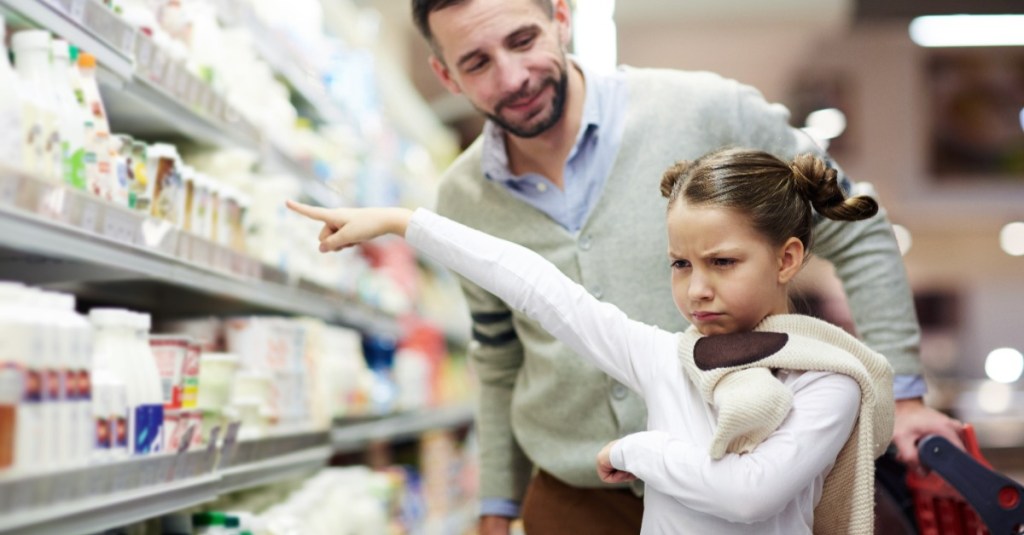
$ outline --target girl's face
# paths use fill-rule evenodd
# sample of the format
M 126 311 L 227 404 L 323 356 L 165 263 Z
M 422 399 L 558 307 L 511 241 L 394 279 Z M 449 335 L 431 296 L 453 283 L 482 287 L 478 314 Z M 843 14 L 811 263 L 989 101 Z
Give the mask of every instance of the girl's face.
M 691 205 L 680 197 L 667 215 L 669 260 L 672 264 L 672 292 L 677 309 L 704 335 L 751 331 L 765 316 L 788 312 L 787 284 L 802 267 L 804 253 L 802 244 L 797 238 L 791 238 L 781 246 L 775 246 L 751 226 L 746 216 L 736 210 L 713 206 Z

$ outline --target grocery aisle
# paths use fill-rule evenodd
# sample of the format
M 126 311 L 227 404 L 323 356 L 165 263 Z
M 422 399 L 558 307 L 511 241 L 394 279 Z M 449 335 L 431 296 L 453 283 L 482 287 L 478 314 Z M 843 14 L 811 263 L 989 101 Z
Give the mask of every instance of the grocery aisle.
M 427 533 L 464 533 L 474 518 L 475 454 L 472 426 L 473 387 L 461 349 L 467 343 L 456 283 L 448 274 L 421 262 L 402 242 L 381 243 L 363 253 L 320 255 L 310 239 L 318 231 L 283 208 L 287 197 L 324 205 L 427 204 L 438 173 L 457 148 L 435 124 L 407 126 L 388 118 L 387 107 L 423 104 L 386 102 L 376 72 L 388 65 L 346 21 L 360 13 L 347 2 L 292 1 L 0 0 L 0 125 L 0 465 L 0 533 L 371 533 L 390 529 Z

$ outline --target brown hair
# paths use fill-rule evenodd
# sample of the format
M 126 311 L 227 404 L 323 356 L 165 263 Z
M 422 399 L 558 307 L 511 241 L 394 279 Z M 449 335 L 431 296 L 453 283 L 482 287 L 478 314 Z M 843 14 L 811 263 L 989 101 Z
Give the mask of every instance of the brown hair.
M 412 14 L 414 23 L 421 34 L 428 42 L 432 48 L 435 48 L 435 42 L 429 24 L 429 18 L 430 14 L 448 7 L 457 6 L 471 0 L 412 0 Z M 544 12 L 550 18 L 554 16 L 554 5 L 552 0 L 533 0 Z
M 778 246 L 791 237 L 798 237 L 808 251 L 812 244 L 813 211 L 831 219 L 851 221 L 873 217 L 878 211 L 878 203 L 869 196 L 846 197 L 837 179 L 837 171 L 812 154 L 801 154 L 789 163 L 763 151 L 747 149 L 730 148 L 711 152 L 693 161 L 679 161 L 664 173 L 661 183 L 661 194 L 667 198 L 669 210 L 681 196 L 689 204 L 730 208 L 747 216 L 752 226 Z

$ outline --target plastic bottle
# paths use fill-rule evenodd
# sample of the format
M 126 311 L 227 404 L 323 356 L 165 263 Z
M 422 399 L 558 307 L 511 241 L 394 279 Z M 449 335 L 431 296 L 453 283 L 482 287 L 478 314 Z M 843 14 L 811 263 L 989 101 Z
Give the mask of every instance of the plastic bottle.
M 156 218 L 165 220 L 177 226 L 181 223 L 177 218 L 179 214 L 178 204 L 182 187 L 182 181 L 180 171 L 180 159 L 176 148 L 172 145 L 161 143 L 157 143 L 150 146 L 147 152 L 147 174 L 152 184 L 152 196 L 151 215 Z
M 40 361 L 43 333 L 33 304 L 32 289 L 16 283 L 3 283 L 0 290 L 5 311 L 0 326 L 0 338 L 3 342 L 0 346 L 0 360 L 4 367 L 16 370 L 20 377 L 20 401 L 15 412 L 15 440 L 13 469 L 22 472 L 39 470 L 45 461 L 46 443 L 44 433 L 45 429 L 42 404 L 43 396 L 43 368 Z
M 24 158 L 25 146 L 23 142 L 24 100 L 22 84 L 8 60 L 9 55 L 5 45 L 6 33 L 6 23 L 2 14 L 0 14 L 0 161 L 4 166 L 24 171 Z
M 74 340 L 69 310 L 65 308 L 65 296 L 54 292 L 37 291 L 37 297 L 40 311 L 45 322 L 44 327 L 48 333 L 48 355 L 44 385 L 44 411 L 48 416 L 48 427 L 47 434 L 50 441 L 48 450 L 48 462 L 60 467 L 71 465 L 73 461 L 75 441 L 74 431 L 75 427 L 73 405 L 75 392 L 68 389 L 71 384 L 67 379 L 71 364 Z
M 82 108 L 78 103 L 72 80 L 70 45 L 62 39 L 54 39 L 51 44 L 52 55 L 51 62 L 51 78 L 55 94 L 59 104 L 63 175 L 65 182 L 75 189 L 85 189 L 85 169 L 84 165 L 85 141 L 85 119 Z
M 111 133 L 106 112 L 101 96 L 96 76 L 96 58 L 89 53 L 79 52 L 77 64 L 82 94 L 82 100 L 98 132 Z
M 53 181 L 61 181 L 63 167 L 61 161 L 59 123 L 59 107 L 49 81 L 50 34 L 42 30 L 25 30 L 14 33 L 11 40 L 16 69 L 26 88 L 26 97 L 31 103 L 32 121 L 26 138 L 32 147 L 30 171 L 43 178 Z
M 134 197 L 134 209 L 143 213 L 149 214 L 151 210 L 152 183 L 149 179 L 147 171 L 147 147 L 145 143 L 140 141 L 134 141 L 132 144 L 132 174 L 134 179 L 132 183 L 131 197 Z
M 133 364 L 134 358 L 131 339 L 134 335 L 130 314 L 126 309 L 97 308 L 90 310 L 89 318 L 95 330 L 93 350 L 92 369 L 94 389 L 94 413 L 100 418 L 108 414 L 116 413 L 115 387 L 109 385 L 119 382 L 124 386 L 126 417 L 126 450 L 132 454 L 142 454 L 136 450 L 137 437 L 144 434 L 145 424 L 144 419 L 145 411 L 140 409 L 144 403 L 143 385 L 137 380 Z
M 147 454 L 162 451 L 163 437 L 164 403 L 159 370 L 149 342 L 149 336 L 152 322 L 149 314 L 131 312 L 130 324 L 132 328 L 132 336 L 129 342 L 134 361 L 132 364 L 135 376 L 141 387 L 143 408 L 146 427 L 145 435 L 139 435 L 137 447 Z
M 84 123 L 85 150 L 83 159 L 86 179 L 86 190 L 95 196 L 106 199 L 110 199 L 113 186 L 113 180 L 109 157 L 109 136 L 105 133 L 98 131 L 94 122 L 91 118 Z
M 26 463 L 24 448 L 30 446 L 24 434 L 31 432 L 23 418 L 29 415 L 25 414 L 26 393 L 26 372 L 20 355 L 27 351 L 31 323 L 25 316 L 22 304 L 24 288 L 20 283 L 0 282 L 0 470 L 23 468 Z
M 131 197 L 131 185 L 133 178 L 129 169 L 132 137 L 118 134 L 110 136 L 108 140 L 108 147 L 110 152 L 111 172 L 112 177 L 110 199 L 116 206 L 131 207 L 134 201 Z
M 37 288 L 28 287 L 25 291 L 26 299 L 26 313 L 33 321 L 33 341 L 28 358 L 32 361 L 30 365 L 35 367 L 40 382 L 39 395 L 39 411 L 41 427 L 40 439 L 36 446 L 38 458 L 41 467 L 49 467 L 62 464 L 59 446 L 61 439 L 60 418 L 63 402 L 61 388 L 58 352 L 60 344 L 60 326 L 55 319 L 49 292 L 45 292 Z
M 65 464 L 74 465 L 83 465 L 89 460 L 92 438 L 92 422 L 91 389 L 88 365 L 91 354 L 91 344 L 92 334 L 91 325 L 79 314 L 75 311 L 75 299 L 73 295 L 54 293 L 50 297 L 53 301 L 54 318 L 59 322 L 61 334 L 57 361 L 61 372 L 61 389 L 64 395 L 63 402 L 58 410 L 59 428 L 61 446 L 60 457 Z

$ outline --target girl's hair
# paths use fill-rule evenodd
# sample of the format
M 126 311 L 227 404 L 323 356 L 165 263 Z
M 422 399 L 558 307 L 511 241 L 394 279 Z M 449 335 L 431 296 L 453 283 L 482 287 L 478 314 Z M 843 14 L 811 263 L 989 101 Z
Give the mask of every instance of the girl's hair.
M 752 226 L 778 246 L 791 237 L 798 237 L 808 252 L 812 244 L 813 210 L 830 219 L 851 221 L 869 218 L 877 213 L 878 205 L 873 198 L 865 196 L 846 197 L 837 179 L 837 171 L 812 154 L 801 154 L 789 163 L 763 151 L 731 148 L 711 152 L 693 161 L 679 161 L 664 173 L 661 184 L 661 194 L 668 199 L 669 210 L 681 196 L 688 204 L 731 208 L 748 217 Z

